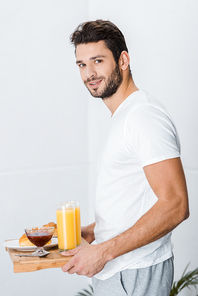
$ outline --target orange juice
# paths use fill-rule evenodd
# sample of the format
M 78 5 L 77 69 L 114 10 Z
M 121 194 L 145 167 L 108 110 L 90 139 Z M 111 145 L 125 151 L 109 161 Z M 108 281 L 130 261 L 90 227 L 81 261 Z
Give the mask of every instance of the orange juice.
M 69 203 L 75 206 L 75 215 L 76 231 L 76 242 L 77 246 L 81 245 L 81 222 L 80 207 L 80 202 L 76 200 L 77 201 L 70 201 Z
M 76 247 L 76 236 L 75 217 L 75 207 L 71 205 L 65 204 L 59 206 L 56 211 L 57 224 L 58 236 L 58 242 L 59 250 L 62 251 L 68 250 L 72 249 Z
M 76 230 L 76 242 L 77 246 L 81 245 L 81 223 L 80 210 L 80 206 L 75 206 L 75 214 Z

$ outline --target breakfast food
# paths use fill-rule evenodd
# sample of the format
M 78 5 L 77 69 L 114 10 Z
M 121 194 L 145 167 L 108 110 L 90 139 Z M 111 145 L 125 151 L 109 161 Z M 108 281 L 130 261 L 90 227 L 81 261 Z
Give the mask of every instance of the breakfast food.
M 34 243 L 33 245 L 27 237 L 25 233 L 20 237 L 19 241 L 19 245 L 22 246 L 34 246 Z M 50 241 L 45 245 L 51 244 L 51 239 Z
M 25 233 L 24 233 L 19 240 L 19 245 L 22 246 L 34 246 L 29 240 L 26 235 Z
M 25 233 L 24 233 L 19 240 L 19 245 L 22 246 L 35 246 L 35 245 L 31 243 L 29 239 L 27 237 Z M 46 244 L 47 245 L 51 244 L 51 240 Z
M 34 246 L 27 237 L 25 233 L 20 237 L 19 241 L 19 245 L 22 246 Z M 54 222 L 50 222 L 47 224 L 43 225 L 43 227 L 54 227 L 54 232 L 53 237 L 57 237 L 57 224 L 54 223 Z M 47 245 L 51 244 L 51 239 L 47 244 Z
M 57 229 L 57 224 L 54 223 L 54 222 L 50 222 L 47 224 L 43 225 L 43 227 L 54 227 L 54 232 L 53 237 L 57 237 L 58 236 Z

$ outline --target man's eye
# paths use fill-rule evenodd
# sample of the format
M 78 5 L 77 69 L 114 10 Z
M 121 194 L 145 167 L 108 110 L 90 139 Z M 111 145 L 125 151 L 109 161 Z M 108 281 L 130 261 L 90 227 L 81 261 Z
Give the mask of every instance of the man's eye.
M 81 63 L 83 64 L 79 64 L 80 69 L 81 68 L 85 67 L 85 64 Z
M 96 65 L 97 64 L 102 62 L 102 60 L 98 59 L 99 60 L 95 60 Z

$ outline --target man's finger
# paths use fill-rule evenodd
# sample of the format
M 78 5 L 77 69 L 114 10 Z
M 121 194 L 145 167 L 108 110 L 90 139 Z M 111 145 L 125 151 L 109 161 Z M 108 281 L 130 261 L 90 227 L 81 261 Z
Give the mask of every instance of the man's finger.
M 72 268 L 74 267 L 74 263 L 72 263 L 72 259 L 70 260 L 63 266 L 61 268 L 63 272 L 67 272 Z
M 68 272 L 75 267 L 73 266 L 68 266 L 66 263 L 65 265 L 61 267 L 62 271 L 64 272 Z
M 77 248 L 75 248 L 71 250 L 63 252 L 61 252 L 61 255 L 66 256 L 72 256 L 76 254 L 79 250 L 78 246 Z
M 76 271 L 75 266 L 74 266 L 67 271 L 69 274 L 73 274 L 77 272 Z

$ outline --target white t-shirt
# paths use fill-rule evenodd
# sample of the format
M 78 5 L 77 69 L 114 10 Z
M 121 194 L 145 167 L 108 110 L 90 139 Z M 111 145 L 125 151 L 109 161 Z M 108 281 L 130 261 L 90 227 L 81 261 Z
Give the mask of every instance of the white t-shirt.
M 94 232 L 97 243 L 101 243 L 114 237 L 133 226 L 139 218 L 151 208 L 156 203 L 157 199 L 146 178 L 142 167 L 168 159 L 180 157 L 180 144 L 176 129 L 172 121 L 165 108 L 155 99 L 143 91 L 136 91 L 129 96 L 117 109 L 111 118 L 109 136 L 99 161 L 98 168 L 97 184 L 95 206 L 95 214 L 96 224 Z M 171 257 L 172 255 L 171 232 L 156 241 L 123 255 L 118 257 L 107 263 L 102 271 L 94 276 L 99 279 L 106 279 L 114 275 L 116 272 L 127 269 L 141 268 L 154 265 Z

